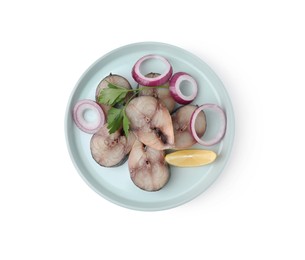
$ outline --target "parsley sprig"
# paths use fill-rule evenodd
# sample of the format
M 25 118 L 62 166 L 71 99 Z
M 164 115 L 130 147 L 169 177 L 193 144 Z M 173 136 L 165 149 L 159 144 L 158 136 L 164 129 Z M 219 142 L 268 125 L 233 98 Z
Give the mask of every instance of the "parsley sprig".
M 167 86 L 143 87 L 135 89 L 127 89 L 109 82 L 108 83 L 108 88 L 104 88 L 100 93 L 98 99 L 99 103 L 111 106 L 108 112 L 107 117 L 107 121 L 109 133 L 111 134 L 113 133 L 122 127 L 125 134 L 127 138 L 129 132 L 130 122 L 127 116 L 125 111 L 126 107 L 131 100 L 136 96 L 138 92 L 148 88 L 168 88 Z M 132 92 L 132 94 L 126 101 L 127 94 Z

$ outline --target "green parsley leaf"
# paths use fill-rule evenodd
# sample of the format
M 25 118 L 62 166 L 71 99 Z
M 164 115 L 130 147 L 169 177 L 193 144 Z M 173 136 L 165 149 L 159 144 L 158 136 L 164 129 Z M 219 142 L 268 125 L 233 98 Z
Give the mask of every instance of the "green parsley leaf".
M 123 110 L 123 129 L 126 137 L 128 137 L 130 122 L 125 112 L 125 110 Z
M 122 127 L 123 115 L 123 110 L 112 107 L 112 108 L 109 109 L 107 117 L 107 127 L 109 131 L 110 134 L 114 133 L 116 131 Z
M 114 104 L 122 103 L 122 100 L 123 102 L 127 94 L 127 92 L 122 92 L 116 99 L 114 102 L 116 103 Z
M 99 102 L 103 104 L 113 106 L 117 103 L 122 101 L 126 96 L 128 92 L 127 89 L 105 88 L 100 92 L 99 98 Z
M 108 81 L 105 81 L 108 83 L 108 87 L 114 89 L 121 89 L 125 90 L 127 89 L 121 86 L 117 85 L 116 85 Z
M 112 89 L 122 89 L 117 86 L 107 81 L 108 83 L 108 87 Z

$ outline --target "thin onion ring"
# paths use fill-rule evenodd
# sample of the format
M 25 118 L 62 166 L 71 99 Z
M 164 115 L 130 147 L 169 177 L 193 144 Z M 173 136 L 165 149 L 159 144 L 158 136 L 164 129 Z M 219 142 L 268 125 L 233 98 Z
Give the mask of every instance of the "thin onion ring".
M 191 117 L 190 126 L 192 134 L 195 140 L 200 144 L 204 146 L 211 146 L 216 144 L 220 142 L 223 138 L 225 134 L 226 130 L 226 126 L 227 122 L 225 113 L 221 107 L 215 104 L 206 104 L 199 106 L 193 113 Z M 212 110 L 216 112 L 217 112 L 220 118 L 221 122 L 219 131 L 213 139 L 208 141 L 205 141 L 199 138 L 195 130 L 195 125 L 196 119 L 200 111 L 204 110 L 206 109 Z
M 105 115 L 101 107 L 94 101 L 87 99 L 83 99 L 85 100 L 80 100 L 74 105 L 73 112 L 73 119 L 78 128 L 87 133 L 92 134 L 96 133 L 105 123 Z M 91 110 L 95 113 L 97 113 L 97 120 L 93 122 L 90 122 L 84 118 L 84 112 L 87 110 Z
M 177 103 L 181 104 L 186 105 L 190 103 L 196 98 L 198 91 L 198 87 L 197 83 L 193 77 L 187 73 L 183 72 L 178 72 L 173 75 L 170 81 L 170 91 L 171 95 L 175 100 Z M 188 81 L 191 85 L 192 91 L 191 95 L 185 96 L 182 92 L 180 88 L 180 86 L 183 81 Z
M 142 57 L 136 62 L 132 69 L 132 76 L 137 83 L 144 86 L 159 86 L 164 84 L 169 80 L 172 75 L 173 71 L 172 67 L 168 60 L 162 56 L 150 54 Z M 153 78 L 149 78 L 142 74 L 140 70 L 141 64 L 148 59 L 156 59 L 160 60 L 165 64 L 166 68 L 165 72 L 158 76 Z

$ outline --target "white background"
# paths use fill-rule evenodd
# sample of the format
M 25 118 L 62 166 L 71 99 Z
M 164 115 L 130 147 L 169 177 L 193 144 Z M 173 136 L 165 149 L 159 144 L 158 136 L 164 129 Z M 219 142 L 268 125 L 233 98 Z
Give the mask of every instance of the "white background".
M 304 165 L 305 125 L 304 109 L 305 69 L 305 10 L 300 1 L 192 1 L 88 1 L 1 1 L 0 8 L 0 80 L 0 123 L 0 259 L 235 259 L 305 259 L 305 169 Z M 97 59 L 109 51 L 126 44 L 142 41 L 157 41 L 169 43 L 183 48 L 201 57 L 220 76 L 228 91 L 233 103 L 236 117 L 236 138 L 231 158 L 221 177 L 203 194 L 191 202 L 173 209 L 159 212 L 140 212 L 123 208 L 106 201 L 89 188 L 76 171 L 68 155 L 64 134 L 64 115 L 69 96 L 80 75 Z

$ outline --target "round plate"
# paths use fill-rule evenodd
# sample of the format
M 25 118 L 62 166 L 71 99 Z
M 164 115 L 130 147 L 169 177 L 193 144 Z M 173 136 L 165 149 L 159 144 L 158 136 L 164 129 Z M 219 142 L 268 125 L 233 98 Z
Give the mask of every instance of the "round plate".
M 222 83 L 215 73 L 199 58 L 185 50 L 168 44 L 152 42 L 145 42 L 132 44 L 115 49 L 98 60 L 86 70 L 77 83 L 68 102 L 65 120 L 65 130 L 68 149 L 72 160 L 76 168 L 88 185 L 100 195 L 116 204 L 132 209 L 143 210 L 162 210 L 178 206 L 193 199 L 203 192 L 215 181 L 222 171 L 230 155 L 234 137 L 234 116 L 230 99 Z M 216 103 L 225 110 L 227 117 L 227 130 L 224 139 L 217 145 L 210 147 L 195 145 L 194 148 L 214 150 L 218 155 L 217 159 L 212 164 L 200 167 L 185 168 L 171 167 L 171 178 L 164 188 L 156 192 L 145 192 L 134 185 L 130 178 L 127 162 L 120 167 L 110 168 L 101 167 L 92 159 L 90 151 L 90 140 L 92 135 L 83 132 L 77 128 L 72 119 L 72 112 L 74 104 L 80 99 L 95 99 L 95 90 L 100 81 L 110 73 L 122 75 L 129 80 L 133 87 L 137 85 L 131 75 L 131 68 L 137 60 L 146 54 L 158 54 L 167 58 L 173 66 L 174 73 L 182 70 L 192 75 L 197 81 L 199 88 L 199 94 L 192 104 Z M 208 126 L 205 138 L 210 138 L 217 129 L 217 118 L 207 114 L 207 122 Z

